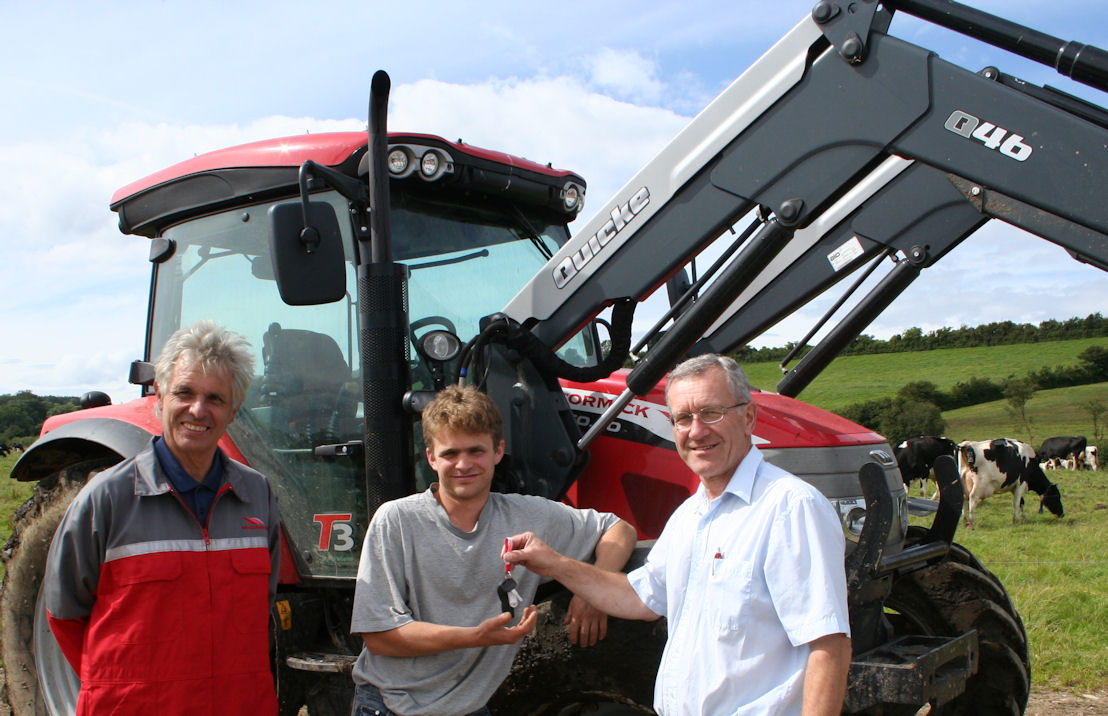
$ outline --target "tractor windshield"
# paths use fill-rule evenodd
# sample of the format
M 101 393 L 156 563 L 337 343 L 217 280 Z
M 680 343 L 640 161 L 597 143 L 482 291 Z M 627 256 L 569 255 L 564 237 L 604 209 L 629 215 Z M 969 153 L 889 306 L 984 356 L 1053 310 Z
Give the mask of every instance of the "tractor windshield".
M 323 577 L 353 577 L 368 519 L 361 457 L 317 457 L 315 446 L 362 440 L 362 395 L 353 227 L 340 221 L 347 261 L 345 297 L 334 304 L 292 307 L 280 300 L 269 250 L 267 213 L 271 204 L 265 203 L 195 219 L 167 229 L 162 236 L 172 241 L 172 251 L 156 263 L 150 321 L 148 356 L 155 356 L 175 329 L 206 317 L 249 338 L 256 352 L 255 381 L 229 433 L 247 461 L 270 478 L 278 495 L 287 533 L 301 574 Z M 395 259 L 409 268 L 408 296 L 413 340 L 429 330 L 446 327 L 465 342 L 477 334 L 480 318 L 500 310 L 566 239 L 566 228 L 526 217 L 511 207 L 472 206 L 393 193 L 392 228 Z M 586 331 L 560 350 L 578 363 L 595 360 L 593 342 Z M 432 375 L 413 351 L 411 362 L 413 389 L 433 390 Z M 333 192 L 312 196 L 331 203 L 340 217 L 349 215 L 346 200 Z M 426 487 L 431 475 L 417 443 L 417 487 Z
M 465 342 L 477 334 L 480 319 L 504 307 L 515 294 L 565 242 L 565 227 L 547 226 L 536 228 L 529 222 L 515 218 L 504 208 L 462 206 L 431 201 L 406 195 L 394 197 L 391 215 L 394 258 L 409 268 L 409 314 L 415 338 L 427 330 L 444 327 L 454 332 Z

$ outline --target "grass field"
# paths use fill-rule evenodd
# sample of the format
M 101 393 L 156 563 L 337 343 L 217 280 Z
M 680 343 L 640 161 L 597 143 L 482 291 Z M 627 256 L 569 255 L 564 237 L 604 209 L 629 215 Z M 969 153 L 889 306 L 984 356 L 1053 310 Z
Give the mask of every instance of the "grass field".
M 1080 406 L 1091 400 L 1098 400 L 1108 407 L 1108 382 L 1038 392 L 1027 402 L 1027 411 L 1031 421 L 1032 437 L 1008 415 L 1006 401 L 996 401 L 945 412 L 943 416 L 948 422 L 946 434 L 957 441 L 991 439 L 997 437 L 1010 437 L 1038 446 L 1044 438 L 1059 435 L 1085 435 L 1092 441 L 1092 425 L 1089 413 Z M 1108 426 L 1108 414 L 1100 418 L 1099 428 L 1103 434 Z
M 7 541 L 12 529 L 11 519 L 17 509 L 30 496 L 33 489 L 33 483 L 19 483 L 9 478 L 10 472 L 21 453 L 14 453 L 0 458 L 0 545 Z M 3 576 L 3 563 L 0 563 L 0 577 Z
M 1009 494 L 994 496 L 979 506 L 974 531 L 960 527 L 955 540 L 968 548 L 1003 582 L 1024 622 L 1030 646 L 1033 688 L 1066 689 L 1078 693 L 1108 688 L 1108 649 L 1104 648 L 1108 630 L 1108 500 L 1104 488 L 1108 480 L 1108 472 L 1053 471 L 1047 474 L 1061 488 L 1065 517 L 1057 518 L 1049 513 L 1037 514 L 1038 501 L 1032 492 L 1026 498 L 1027 520 L 1016 525 L 1012 521 L 1013 500 Z
M 1090 346 L 1096 345 L 1108 347 L 1108 339 L 1098 338 L 979 348 L 965 348 L 905 353 L 852 356 L 843 356 L 836 359 L 798 397 L 804 401 L 835 412 L 851 404 L 892 396 L 905 384 L 914 381 L 930 381 L 942 390 L 948 390 L 955 384 L 974 377 L 989 378 L 997 382 L 1009 376 L 1024 377 L 1028 371 L 1048 366 L 1079 365 L 1077 356 Z M 778 363 L 745 363 L 743 367 L 754 386 L 773 391 L 782 376 Z

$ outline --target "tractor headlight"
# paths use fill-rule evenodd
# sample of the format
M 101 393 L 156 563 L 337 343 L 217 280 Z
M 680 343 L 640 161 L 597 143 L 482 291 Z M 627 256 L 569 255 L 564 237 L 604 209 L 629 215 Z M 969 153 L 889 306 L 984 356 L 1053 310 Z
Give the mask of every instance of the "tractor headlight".
M 387 162 L 389 172 L 394 175 L 402 175 L 406 173 L 410 164 L 411 158 L 408 152 L 402 148 L 395 148 L 388 153 Z
M 440 330 L 433 330 L 421 337 L 418 342 L 418 347 L 421 353 L 427 358 L 444 363 L 451 360 L 457 356 L 461 349 L 460 339 L 451 332 Z
M 839 513 L 845 537 L 851 541 L 857 542 L 864 526 L 866 513 L 864 499 L 859 497 L 840 499 L 832 501 Z
M 584 188 L 575 183 L 571 182 L 566 184 L 561 193 L 564 208 L 568 211 L 579 213 L 583 207 L 584 195 Z
M 854 498 L 845 498 L 833 499 L 832 503 L 838 510 L 842 524 L 844 535 L 849 541 L 857 542 L 865 525 L 866 513 L 866 506 L 864 497 L 859 496 Z M 907 532 L 909 512 L 909 504 L 904 492 L 894 497 L 894 509 L 893 520 L 890 530 L 889 539 L 901 542 L 905 539 Z
M 386 159 L 387 170 L 392 179 L 405 179 L 415 174 L 425 181 L 434 181 L 454 172 L 452 157 L 442 149 L 416 144 L 395 144 L 390 146 Z M 368 153 L 363 156 L 359 165 L 359 174 L 365 174 L 368 170 Z
M 440 170 L 442 162 L 440 156 L 437 152 L 430 150 L 423 155 L 420 166 L 420 170 L 423 176 L 427 178 L 432 178 L 438 174 Z

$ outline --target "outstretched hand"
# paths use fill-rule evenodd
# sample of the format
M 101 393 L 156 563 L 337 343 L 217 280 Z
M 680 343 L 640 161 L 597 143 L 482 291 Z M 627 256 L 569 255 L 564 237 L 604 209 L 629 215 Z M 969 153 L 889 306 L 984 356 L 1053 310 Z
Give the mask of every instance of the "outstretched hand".
M 493 646 L 515 644 L 533 631 L 537 625 L 537 608 L 533 605 L 529 605 L 524 610 L 519 623 L 514 626 L 510 626 L 512 614 L 505 612 L 486 620 L 476 627 L 477 633 L 475 646 Z

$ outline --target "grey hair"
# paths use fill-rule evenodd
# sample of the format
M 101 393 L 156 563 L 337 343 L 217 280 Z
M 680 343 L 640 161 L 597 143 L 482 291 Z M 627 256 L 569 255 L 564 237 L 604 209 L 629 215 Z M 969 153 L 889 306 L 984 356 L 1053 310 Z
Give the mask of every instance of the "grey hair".
M 155 362 L 155 380 L 162 391 L 169 388 L 176 367 L 181 364 L 199 367 L 205 371 L 221 368 L 228 370 L 232 380 L 232 405 L 236 412 L 241 407 L 254 376 L 254 356 L 249 343 L 244 337 L 217 325 L 213 321 L 205 319 L 179 329 L 169 338 Z
M 750 402 L 751 398 L 749 381 L 745 373 L 735 360 L 727 356 L 716 354 L 702 354 L 686 360 L 677 365 L 669 374 L 666 389 L 666 399 L 668 404 L 669 389 L 676 382 L 690 378 L 701 376 L 714 369 L 721 370 L 725 376 L 733 398 L 737 403 Z

